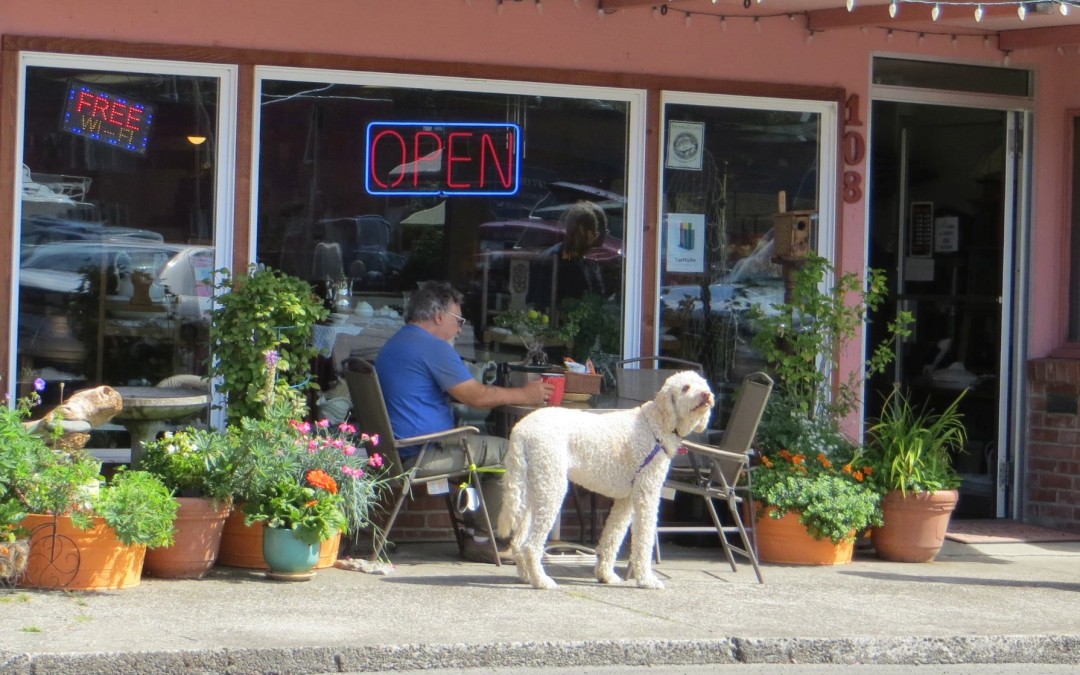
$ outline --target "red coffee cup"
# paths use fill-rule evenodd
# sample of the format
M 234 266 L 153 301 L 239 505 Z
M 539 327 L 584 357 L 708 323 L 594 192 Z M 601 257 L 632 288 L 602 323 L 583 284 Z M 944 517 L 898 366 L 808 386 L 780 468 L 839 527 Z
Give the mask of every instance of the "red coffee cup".
M 552 384 L 554 388 L 548 400 L 548 405 L 556 406 L 561 405 L 564 396 L 565 386 L 565 375 L 556 373 L 543 373 L 541 376 L 542 381 L 546 383 Z

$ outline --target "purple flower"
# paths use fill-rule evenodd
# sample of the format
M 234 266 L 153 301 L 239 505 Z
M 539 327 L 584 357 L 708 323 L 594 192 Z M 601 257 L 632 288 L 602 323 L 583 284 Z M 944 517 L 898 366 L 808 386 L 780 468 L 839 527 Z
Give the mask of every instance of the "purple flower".
M 266 367 L 270 370 L 276 370 L 276 367 L 279 361 L 279 353 L 275 350 L 267 350 L 264 355 Z
M 45 380 L 39 377 L 34 380 L 34 387 L 35 391 L 40 392 L 44 390 L 47 384 Z

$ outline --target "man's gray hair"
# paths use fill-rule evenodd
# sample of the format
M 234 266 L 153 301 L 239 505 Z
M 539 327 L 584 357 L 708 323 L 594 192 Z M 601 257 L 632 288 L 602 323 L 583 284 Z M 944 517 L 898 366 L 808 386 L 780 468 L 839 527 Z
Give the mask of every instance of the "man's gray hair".
M 411 323 L 434 320 L 437 314 L 448 312 L 452 304 L 461 304 L 464 296 L 447 282 L 437 281 L 427 281 L 420 286 L 418 290 L 412 292 L 406 309 L 404 319 L 406 323 Z

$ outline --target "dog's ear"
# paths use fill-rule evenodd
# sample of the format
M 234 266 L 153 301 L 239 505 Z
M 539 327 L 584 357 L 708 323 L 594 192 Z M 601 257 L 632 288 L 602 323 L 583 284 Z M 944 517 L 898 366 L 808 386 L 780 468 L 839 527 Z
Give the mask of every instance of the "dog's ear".
M 663 432 L 668 432 L 677 431 L 677 422 L 676 399 L 677 393 L 676 389 L 666 382 L 658 393 L 654 401 L 655 416 L 657 424 Z

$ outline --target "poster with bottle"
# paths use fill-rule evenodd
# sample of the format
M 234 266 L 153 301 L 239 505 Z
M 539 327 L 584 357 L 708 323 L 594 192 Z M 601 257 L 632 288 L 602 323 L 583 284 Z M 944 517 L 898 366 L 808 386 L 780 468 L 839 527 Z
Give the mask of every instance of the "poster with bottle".
M 704 273 L 705 214 L 668 213 L 665 230 L 666 246 L 666 271 L 671 272 Z

